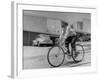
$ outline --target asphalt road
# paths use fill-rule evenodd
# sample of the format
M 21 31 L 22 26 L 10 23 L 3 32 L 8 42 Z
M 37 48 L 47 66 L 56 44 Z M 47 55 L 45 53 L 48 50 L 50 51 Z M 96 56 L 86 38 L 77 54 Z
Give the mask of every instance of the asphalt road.
M 23 53 L 23 69 L 32 69 L 47 68 L 52 68 L 49 64 L 47 60 L 47 54 L 50 47 L 36 47 L 28 46 L 24 46 Z M 83 61 L 78 63 L 74 63 L 71 57 L 71 59 L 67 59 L 69 58 L 66 56 L 65 57 L 64 63 L 59 67 L 78 67 L 87 66 L 91 66 L 91 46 L 90 42 L 86 43 L 80 43 L 84 46 L 85 52 L 85 56 Z

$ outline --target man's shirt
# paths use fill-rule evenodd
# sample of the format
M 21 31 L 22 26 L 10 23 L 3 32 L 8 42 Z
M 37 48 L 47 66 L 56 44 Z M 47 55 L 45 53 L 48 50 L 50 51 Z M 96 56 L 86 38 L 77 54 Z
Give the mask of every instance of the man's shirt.
M 64 38 L 65 39 L 70 36 L 76 35 L 76 32 L 74 28 L 73 30 L 70 26 L 66 26 L 68 27 L 63 30 L 63 28 L 61 32 L 60 38 Z

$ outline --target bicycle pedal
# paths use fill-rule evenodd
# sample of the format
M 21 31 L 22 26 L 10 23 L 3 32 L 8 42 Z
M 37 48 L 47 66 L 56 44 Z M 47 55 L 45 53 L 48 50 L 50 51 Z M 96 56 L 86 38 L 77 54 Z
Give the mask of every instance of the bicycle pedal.
M 66 53 L 68 52 L 64 51 L 65 54 L 68 54 Z
M 73 56 L 71 54 L 67 54 L 69 56 Z
M 71 56 L 67 55 L 67 58 L 70 59 L 71 59 Z

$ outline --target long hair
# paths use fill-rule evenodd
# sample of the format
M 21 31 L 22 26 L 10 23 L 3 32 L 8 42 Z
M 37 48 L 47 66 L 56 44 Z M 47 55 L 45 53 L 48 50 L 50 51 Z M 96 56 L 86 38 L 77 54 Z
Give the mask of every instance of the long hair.
M 74 28 L 73 24 L 71 25 L 70 25 L 72 29 Z
M 61 21 L 61 27 L 64 28 L 68 26 L 68 23 L 64 21 Z

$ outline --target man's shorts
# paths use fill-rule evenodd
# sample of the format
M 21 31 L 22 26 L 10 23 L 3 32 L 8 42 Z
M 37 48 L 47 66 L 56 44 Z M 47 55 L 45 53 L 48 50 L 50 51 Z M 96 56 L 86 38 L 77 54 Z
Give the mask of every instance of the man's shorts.
M 76 38 L 75 34 L 74 36 L 69 36 L 65 41 L 65 43 L 72 43 L 72 41 L 75 37 Z

